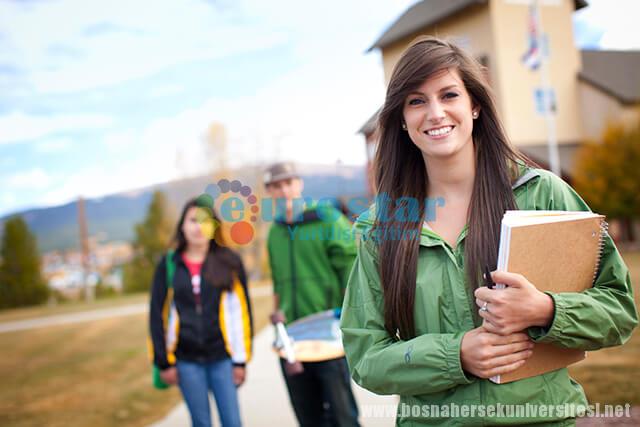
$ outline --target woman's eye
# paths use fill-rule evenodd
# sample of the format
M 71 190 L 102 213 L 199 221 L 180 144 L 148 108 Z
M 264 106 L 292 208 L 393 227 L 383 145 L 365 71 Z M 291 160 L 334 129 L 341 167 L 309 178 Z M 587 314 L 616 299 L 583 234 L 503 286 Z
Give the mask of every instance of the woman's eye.
M 454 98 L 458 96 L 458 94 L 453 92 L 449 92 L 444 95 L 445 100 L 446 99 L 450 99 Z
M 422 103 L 423 101 L 421 99 L 415 98 L 410 100 L 409 100 L 408 104 L 411 105 L 417 105 Z

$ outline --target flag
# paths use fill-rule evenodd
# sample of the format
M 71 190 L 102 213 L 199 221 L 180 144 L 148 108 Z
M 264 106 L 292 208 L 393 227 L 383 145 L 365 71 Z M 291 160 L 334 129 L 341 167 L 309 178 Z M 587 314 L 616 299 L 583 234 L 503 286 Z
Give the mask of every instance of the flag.
M 539 45 L 539 41 L 535 5 L 532 3 L 529 9 L 528 32 L 528 49 L 522 57 L 521 60 L 530 70 L 535 70 L 540 66 L 541 60 L 541 48 Z

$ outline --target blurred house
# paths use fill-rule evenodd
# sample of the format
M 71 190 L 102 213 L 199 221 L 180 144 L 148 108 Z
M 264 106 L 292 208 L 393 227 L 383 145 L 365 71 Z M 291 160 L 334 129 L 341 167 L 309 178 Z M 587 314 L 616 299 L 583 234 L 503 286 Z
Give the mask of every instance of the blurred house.
M 508 135 L 514 144 L 541 165 L 548 166 L 547 129 L 544 115 L 540 111 L 539 95 L 541 91 L 540 71 L 532 70 L 524 64 L 522 59 L 529 46 L 530 10 L 527 0 L 424 0 L 411 7 L 393 23 L 373 44 L 368 50 L 381 49 L 385 80 L 388 84 L 394 66 L 404 50 L 413 39 L 421 35 L 432 35 L 456 41 L 472 53 L 487 69 L 487 77 L 494 90 L 498 107 Z M 556 131 L 561 169 L 564 178 L 570 178 L 573 170 L 575 150 L 587 139 L 597 140 L 607 121 L 630 121 L 637 117 L 640 104 L 640 80 L 637 73 L 640 63 L 640 51 L 580 51 L 575 45 L 572 21 L 573 12 L 589 5 L 584 0 L 543 0 L 539 2 L 542 29 L 549 60 L 549 76 L 556 108 Z M 368 158 L 368 174 L 371 193 L 372 189 L 371 165 L 378 136 L 376 132 L 377 112 L 359 129 L 366 139 Z
M 44 254 L 42 258 L 43 274 L 48 283 L 50 288 L 55 289 L 70 297 L 78 296 L 85 283 L 90 287 L 94 287 L 99 283 L 120 291 L 122 287 L 122 277 L 121 266 L 130 260 L 133 254 L 133 248 L 129 242 L 107 242 L 101 243 L 98 238 L 92 237 L 89 241 L 90 253 L 88 265 L 88 271 L 84 271 L 82 260 L 82 254 L 79 250 L 57 251 L 52 251 Z

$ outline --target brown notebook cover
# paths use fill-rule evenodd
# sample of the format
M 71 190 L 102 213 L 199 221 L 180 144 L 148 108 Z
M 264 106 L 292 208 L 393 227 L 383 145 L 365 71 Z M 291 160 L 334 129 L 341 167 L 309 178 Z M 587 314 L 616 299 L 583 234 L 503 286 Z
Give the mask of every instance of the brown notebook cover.
M 510 233 L 507 256 L 501 261 L 506 264 L 506 271 L 522 274 L 541 291 L 562 292 L 579 292 L 592 287 L 597 271 L 601 254 L 602 237 L 606 230 L 606 223 L 600 214 L 593 217 L 530 225 L 512 226 L 508 232 L 503 225 L 503 233 Z M 585 358 L 586 354 L 583 350 L 561 348 L 553 345 L 540 343 L 535 346 L 532 355 L 523 366 L 512 372 L 491 378 L 493 382 L 502 384 L 537 375 L 568 366 Z

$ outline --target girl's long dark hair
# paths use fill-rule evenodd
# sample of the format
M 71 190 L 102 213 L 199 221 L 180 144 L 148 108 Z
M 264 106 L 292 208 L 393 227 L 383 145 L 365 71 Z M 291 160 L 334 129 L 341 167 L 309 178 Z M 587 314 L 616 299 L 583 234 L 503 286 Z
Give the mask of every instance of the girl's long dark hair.
M 199 208 L 208 213 L 211 219 L 218 225 L 215 230 L 215 234 L 209 243 L 209 250 L 207 255 L 203 264 L 202 276 L 204 280 L 216 287 L 227 289 L 231 288 L 234 273 L 240 275 L 242 271 L 242 264 L 239 256 L 229 248 L 225 244 L 220 225 L 221 222 L 214 209 L 198 197 L 190 200 L 185 204 L 178 222 L 174 238 L 176 245 L 176 252 L 181 255 L 187 247 L 188 243 L 182 229 L 187 212 L 192 208 Z
M 477 287 L 483 266 L 496 267 L 501 219 L 506 209 L 517 209 L 511 186 L 517 174 L 516 162 L 534 164 L 510 145 L 498 116 L 490 87 L 485 79 L 483 67 L 470 55 L 454 44 L 432 37 L 420 37 L 413 42 L 402 55 L 394 69 L 388 87 L 385 102 L 378 118 L 379 143 L 376 151 L 374 168 L 377 193 L 388 195 L 391 201 L 389 211 L 378 210 L 374 227 L 379 237 L 386 228 L 391 227 L 400 238 L 378 238 L 378 265 L 384 297 L 385 328 L 390 335 L 408 339 L 415 336 L 414 307 L 420 232 L 424 218 L 428 176 L 421 151 L 412 143 L 407 132 L 402 129 L 404 103 L 409 93 L 419 88 L 429 77 L 442 70 L 451 69 L 457 70 L 475 106 L 480 108 L 480 115 L 473 123 L 472 136 L 475 150 L 476 166 L 474 185 L 467 218 L 469 227 L 464 249 L 467 280 L 471 290 Z M 410 197 L 417 201 L 418 214 L 404 221 L 395 221 L 396 201 L 402 197 Z

